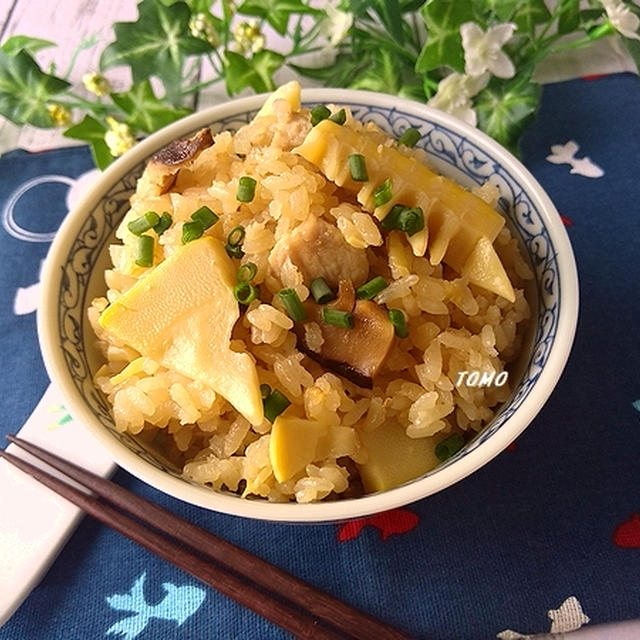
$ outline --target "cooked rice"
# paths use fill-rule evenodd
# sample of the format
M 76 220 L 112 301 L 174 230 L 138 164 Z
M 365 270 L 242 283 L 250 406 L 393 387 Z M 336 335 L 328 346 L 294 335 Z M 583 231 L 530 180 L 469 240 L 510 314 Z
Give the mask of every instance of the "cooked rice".
M 387 421 L 403 423 L 410 438 L 421 438 L 440 433 L 480 431 L 511 394 L 511 385 L 478 387 L 456 386 L 459 371 L 501 372 L 518 355 L 530 310 L 522 287 L 532 274 L 508 228 L 504 228 L 494 244 L 517 292 L 515 303 L 474 286 L 442 265 L 432 266 L 426 258 L 416 258 L 398 232 L 390 233 L 384 240 L 374 220 L 309 163 L 289 150 L 303 141 L 309 127 L 307 112 L 293 113 L 285 100 L 276 102 L 273 115 L 257 119 L 234 134 L 218 133 L 212 146 L 202 151 L 187 169 L 181 170 L 171 193 L 153 197 L 133 196 L 130 210 L 116 234 L 121 243 L 111 247 L 112 268 L 106 272 L 107 296 L 94 301 L 88 313 L 106 359 L 94 379 L 112 404 L 116 429 L 133 434 L 168 435 L 165 453 L 178 459 L 187 478 L 209 486 L 278 501 L 310 502 L 344 494 L 354 480 L 354 464 L 367 459 L 358 434 L 374 430 Z M 223 241 L 237 224 L 246 227 L 245 259 L 258 267 L 255 283 L 261 287 L 261 299 L 251 303 L 235 327 L 233 348 L 250 352 L 256 361 L 260 382 L 281 390 L 292 402 L 287 414 L 330 424 L 330 456 L 313 463 L 289 482 L 276 482 L 269 458 L 270 422 L 252 426 L 226 400 L 202 383 L 191 380 L 141 355 L 106 333 L 97 322 L 100 312 L 148 272 L 134 263 L 135 237 L 127 229 L 127 223 L 150 210 L 170 212 L 175 223 L 156 243 L 156 263 L 180 247 L 182 224 L 203 204 L 219 214 L 220 221 L 205 232 Z M 364 389 L 325 369 L 296 348 L 293 323 L 274 294 L 284 287 L 294 287 L 303 301 L 310 295 L 299 270 L 289 261 L 278 274 L 270 269 L 269 256 L 276 243 L 311 215 L 336 225 L 350 246 L 367 249 L 371 265 L 391 283 L 374 301 L 404 310 L 410 327 L 409 339 L 396 341 L 372 389 Z M 236 198 L 237 181 L 244 174 L 257 178 L 254 201 L 240 205 Z M 306 326 L 306 343 L 313 352 L 321 349 L 323 339 L 317 323 Z M 476 191 L 490 203 L 499 195 L 492 184 Z M 388 138 L 369 123 L 366 127 L 388 145 Z M 424 151 L 406 152 L 424 158 Z

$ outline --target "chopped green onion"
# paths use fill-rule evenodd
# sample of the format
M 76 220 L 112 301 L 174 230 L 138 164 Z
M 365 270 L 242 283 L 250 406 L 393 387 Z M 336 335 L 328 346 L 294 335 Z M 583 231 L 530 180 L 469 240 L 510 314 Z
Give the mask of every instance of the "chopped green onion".
M 251 202 L 253 199 L 255 194 L 256 180 L 250 176 L 242 176 L 239 180 L 237 189 L 236 198 L 239 202 Z
M 331 113 L 328 107 L 324 105 L 316 105 L 311 109 L 310 114 L 310 119 L 312 126 L 316 126 L 320 122 L 328 118 Z
M 195 221 L 200 222 L 203 228 L 203 229 L 207 229 L 215 224 L 220 218 L 206 205 L 201 207 L 197 210 L 191 215 L 192 220 Z
M 352 329 L 354 326 L 354 318 L 352 313 L 348 311 L 328 308 L 323 306 L 322 313 L 323 323 L 344 328 Z
M 405 316 L 402 310 L 393 308 L 388 310 L 388 315 L 391 322 L 394 328 L 395 334 L 400 338 L 404 338 L 408 337 L 409 332 Z
M 391 180 L 388 178 L 376 188 L 373 193 L 374 207 L 382 206 L 391 200 L 392 196 L 391 184 Z
M 232 258 L 241 259 L 245 254 L 240 245 L 230 245 L 225 245 L 225 249 L 228 255 Z
M 127 226 L 132 233 L 136 235 L 140 235 L 153 228 L 160 220 L 158 214 L 153 211 L 149 211 L 141 216 L 129 222 Z
M 438 459 L 443 462 L 461 450 L 465 444 L 463 436 L 459 434 L 453 434 L 437 444 L 435 448 L 435 454 Z
M 238 225 L 232 229 L 227 238 L 227 242 L 229 245 L 236 246 L 240 245 L 243 243 L 246 233 L 245 229 L 242 225 Z
M 165 211 L 161 215 L 157 224 L 152 228 L 158 236 L 168 229 L 169 229 L 172 223 L 172 217 L 169 213 Z
M 269 395 L 263 400 L 264 417 L 272 423 L 291 403 L 288 398 L 277 389 L 273 389 Z
M 379 293 L 388 286 L 387 281 L 381 276 L 376 276 L 356 289 L 356 296 L 360 299 L 371 300 Z
M 233 258 L 242 258 L 245 254 L 241 247 L 246 234 L 244 227 L 240 225 L 234 227 L 228 235 L 225 249 L 228 255 Z
M 301 301 L 295 289 L 290 288 L 286 288 L 279 291 L 278 295 L 290 318 L 295 321 L 301 321 L 305 320 L 307 316 Z
M 182 232 L 182 244 L 186 244 L 201 237 L 204 232 L 204 228 L 202 224 L 198 221 L 192 221 L 183 223 Z
M 334 293 L 323 278 L 319 277 L 310 282 L 310 289 L 311 293 L 317 303 L 324 304 L 332 300 L 336 297 Z
M 346 112 L 344 108 L 341 109 L 329 117 L 328 119 L 333 122 L 339 125 L 343 125 L 346 121 Z
M 357 153 L 349 154 L 348 161 L 351 177 L 354 181 L 365 182 L 368 180 L 368 175 L 364 155 Z
M 257 287 L 246 281 L 241 281 L 234 286 L 233 293 L 235 299 L 243 305 L 247 305 L 255 299 L 257 298 L 259 293 Z
M 400 223 L 400 229 L 405 232 L 409 237 L 420 231 L 424 228 L 424 217 L 423 210 L 419 207 L 412 207 L 404 210 L 400 215 L 399 221 Z
M 237 279 L 238 283 L 246 282 L 250 282 L 255 276 L 257 272 L 257 266 L 251 262 L 247 262 L 239 267 L 237 274 Z
M 380 227 L 385 230 L 390 230 L 399 229 L 399 216 L 402 211 L 408 207 L 404 206 L 406 205 L 396 204 L 389 210 L 387 214 L 380 223 Z
M 271 393 L 271 388 L 268 384 L 264 383 L 260 385 L 260 390 L 261 396 L 263 400 L 267 398 Z
M 398 144 L 404 145 L 408 147 L 413 148 L 421 137 L 420 132 L 416 129 L 411 127 L 406 129 L 402 135 L 398 140 Z
M 135 264 L 141 267 L 150 267 L 153 265 L 154 249 L 154 238 L 149 235 L 139 235 L 136 250 Z
M 389 230 L 398 229 L 406 232 L 408 236 L 411 236 L 424 228 L 424 217 L 423 210 L 419 207 L 410 207 L 400 204 L 395 204 L 382 221 L 380 225 L 382 229 Z

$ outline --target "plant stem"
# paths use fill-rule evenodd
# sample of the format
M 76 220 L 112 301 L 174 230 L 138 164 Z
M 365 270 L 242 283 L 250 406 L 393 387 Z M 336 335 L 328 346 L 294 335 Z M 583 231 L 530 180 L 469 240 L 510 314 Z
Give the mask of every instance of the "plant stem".
M 200 82 L 188 88 L 181 91 L 179 96 L 187 96 L 197 92 L 214 84 L 224 79 L 224 75 L 219 75 L 219 76 L 210 80 Z

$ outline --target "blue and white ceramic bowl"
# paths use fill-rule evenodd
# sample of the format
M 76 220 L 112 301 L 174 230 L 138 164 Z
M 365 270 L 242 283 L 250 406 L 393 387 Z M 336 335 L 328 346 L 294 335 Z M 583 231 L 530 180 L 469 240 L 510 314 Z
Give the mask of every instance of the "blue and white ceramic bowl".
M 190 483 L 131 438 L 115 431 L 108 402 L 91 381 L 100 361 L 85 311 L 94 297 L 104 294 L 104 275 L 112 233 L 128 209 L 129 199 L 148 158 L 171 141 L 209 125 L 215 131 L 236 129 L 250 120 L 264 102 L 264 95 L 238 99 L 197 113 L 171 125 L 144 140 L 105 171 L 64 222 L 52 246 L 43 279 L 44 296 L 39 311 L 39 331 L 43 353 L 50 376 L 60 388 L 71 414 L 88 428 L 119 465 L 151 485 L 185 501 L 220 512 L 273 521 L 324 522 L 358 517 L 386 510 L 424 498 L 447 487 L 472 473 L 500 453 L 531 423 L 553 391 L 568 358 L 577 323 L 578 301 L 577 273 L 572 249 L 560 218 L 549 197 L 521 163 L 488 136 L 450 116 L 411 101 L 378 93 L 332 89 L 303 90 L 303 104 L 332 103 L 348 106 L 359 120 L 372 120 L 396 138 L 410 125 L 422 133 L 420 144 L 437 170 L 468 188 L 490 179 L 500 190 L 499 206 L 527 250 L 535 273 L 537 307 L 534 311 L 535 328 L 530 349 L 523 354 L 521 379 L 513 381 L 514 392 L 489 425 L 459 453 L 426 475 L 393 489 L 359 498 L 313 504 L 281 504 L 242 498 Z

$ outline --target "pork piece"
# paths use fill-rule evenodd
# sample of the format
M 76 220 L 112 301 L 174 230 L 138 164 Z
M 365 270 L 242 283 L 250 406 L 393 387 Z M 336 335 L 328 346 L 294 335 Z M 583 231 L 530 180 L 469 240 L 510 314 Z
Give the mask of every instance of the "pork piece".
M 387 313 L 384 308 L 371 301 L 355 299 L 355 290 L 351 281 L 340 281 L 338 298 L 327 306 L 331 308 L 352 312 L 354 319 L 354 327 L 349 329 L 323 323 L 321 306 L 308 301 L 305 305 L 308 321 L 317 323 L 321 329 L 323 341 L 319 351 L 315 351 L 306 344 L 304 325 L 296 325 L 298 347 L 311 358 L 362 387 L 372 388 L 374 379 L 387 357 L 393 343 L 395 332 Z
M 334 290 L 341 280 L 349 280 L 357 287 L 366 281 L 369 269 L 366 251 L 349 245 L 342 234 L 336 227 L 321 219 L 311 216 L 286 236 L 277 242 L 269 258 L 270 265 L 275 274 L 280 274 L 288 258 L 300 271 L 307 286 L 316 278 L 322 277 Z
M 199 154 L 204 149 L 212 146 L 213 140 L 210 129 L 206 128 L 199 131 L 190 138 L 175 140 L 152 156 L 147 165 L 138 183 L 137 194 L 141 197 L 149 197 L 161 195 L 168 192 L 174 184 L 180 169 L 187 167 Z

